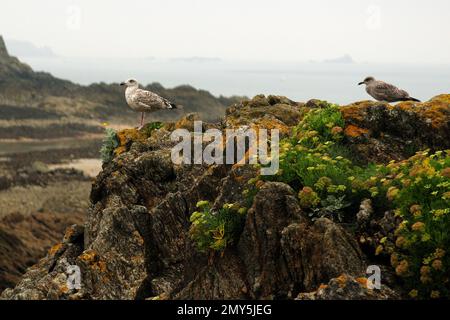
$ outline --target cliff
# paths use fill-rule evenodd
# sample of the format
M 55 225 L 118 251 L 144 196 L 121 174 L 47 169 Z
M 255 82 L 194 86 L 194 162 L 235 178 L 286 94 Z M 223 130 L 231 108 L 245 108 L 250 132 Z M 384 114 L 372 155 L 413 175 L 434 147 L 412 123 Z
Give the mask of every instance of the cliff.
M 423 103 L 402 103 L 395 105 L 368 101 L 340 107 L 315 99 L 305 104 L 274 96 L 260 96 L 234 104 L 220 124 L 206 124 L 205 128 L 223 129 L 244 126 L 258 128 L 279 129 L 282 136 L 280 151 L 280 170 L 277 175 L 269 177 L 260 176 L 258 167 L 247 165 L 174 165 L 170 158 L 171 142 L 168 135 L 176 128 L 190 128 L 195 117 L 190 115 L 176 123 L 147 127 L 139 131 L 132 129 L 117 133 L 118 145 L 94 182 L 91 193 L 91 205 L 85 226 L 75 225 L 68 229 L 62 241 L 54 246 L 40 262 L 28 270 L 16 287 L 3 291 L 2 299 L 340 299 L 448 298 L 449 239 L 450 173 L 450 121 L 450 95 L 442 95 Z M 82 281 L 80 290 L 67 288 L 67 265 L 77 265 L 81 268 Z M 378 265 L 382 273 L 382 287 L 378 290 L 368 289 L 368 265 Z

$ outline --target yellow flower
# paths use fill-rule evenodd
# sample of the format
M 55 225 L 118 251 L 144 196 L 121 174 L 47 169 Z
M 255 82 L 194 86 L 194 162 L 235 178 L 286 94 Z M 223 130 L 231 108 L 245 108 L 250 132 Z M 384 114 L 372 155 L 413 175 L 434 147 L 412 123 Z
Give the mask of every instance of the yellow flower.
M 431 238 L 430 234 L 426 233 L 425 232 L 422 236 L 421 241 L 423 242 L 427 242 L 431 240 Z
M 440 292 L 438 291 L 432 291 L 430 295 L 430 296 L 432 299 L 436 299 L 440 298 Z
M 410 212 L 413 214 L 417 212 L 421 212 L 422 209 L 420 205 L 416 204 L 414 206 L 413 204 L 410 208 Z
M 196 206 L 197 208 L 201 208 L 206 206 L 210 204 L 209 203 L 208 201 L 200 201 L 198 202 L 197 202 Z
M 439 248 L 435 250 L 434 256 L 437 258 L 442 258 L 444 257 L 446 253 L 445 250 Z
M 406 243 L 406 239 L 403 237 L 401 236 L 397 238 L 396 242 L 396 246 L 400 248 L 404 246 Z
M 404 275 L 408 272 L 409 266 L 408 261 L 404 260 L 402 260 L 396 268 L 396 274 L 400 276 Z
M 418 295 L 418 290 L 414 289 L 409 292 L 409 296 L 412 298 L 416 298 Z
M 223 209 L 232 209 L 234 206 L 234 204 L 226 203 L 223 205 Z
M 247 213 L 247 208 L 243 207 L 239 209 L 238 212 L 239 214 L 244 215 Z
M 442 270 L 442 261 L 440 260 L 434 260 L 432 264 L 432 267 L 436 270 Z
M 375 254 L 376 256 L 380 255 L 383 251 L 383 247 L 384 246 L 381 245 L 377 246 Z
M 398 266 L 399 263 L 397 253 L 396 255 L 395 253 L 391 255 L 390 260 L 392 267 L 394 267 L 394 268 Z
M 401 182 L 402 183 L 404 187 L 409 187 L 411 184 L 411 180 L 409 179 L 402 179 Z
M 428 266 L 422 266 L 420 270 L 420 274 L 423 276 L 428 276 L 430 274 L 431 268 Z
M 411 226 L 411 229 L 414 231 L 424 231 L 425 227 L 425 224 L 422 222 L 417 222 L 415 223 Z
M 387 192 L 387 198 L 389 201 L 393 201 L 397 196 L 399 192 L 399 191 L 400 190 L 395 187 L 390 187 Z
M 336 126 L 331 129 L 331 133 L 334 135 L 339 134 L 343 132 L 343 128 L 338 126 Z
M 450 178 L 450 167 L 448 167 L 441 170 L 441 175 L 445 177 Z

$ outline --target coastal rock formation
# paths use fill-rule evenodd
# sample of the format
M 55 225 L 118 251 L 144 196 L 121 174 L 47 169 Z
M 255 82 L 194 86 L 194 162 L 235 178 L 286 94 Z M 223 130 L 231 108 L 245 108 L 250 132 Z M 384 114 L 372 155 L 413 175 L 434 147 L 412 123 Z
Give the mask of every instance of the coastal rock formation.
M 386 103 L 368 101 L 358 102 L 341 108 L 346 124 L 345 133 L 355 151 L 364 161 L 386 162 L 403 159 L 414 154 L 415 151 L 430 148 L 434 150 L 450 149 L 450 124 L 449 120 L 450 112 L 449 106 L 450 100 L 450 95 L 440 95 L 424 103 L 410 102 L 402 102 L 393 106 Z
M 258 170 L 248 165 L 174 165 L 169 157 L 173 143 L 168 136 L 176 125 L 172 123 L 155 130 L 146 138 L 127 142 L 111 162 L 105 164 L 92 187 L 90 207 L 85 225 L 69 228 L 62 242 L 55 245 L 39 263 L 28 270 L 15 288 L 4 290 L 1 299 L 274 299 L 386 299 L 404 297 L 405 292 L 395 292 L 384 284 L 382 290 L 369 291 L 365 286 L 366 267 L 374 262 L 381 264 L 385 263 L 361 248 L 353 226 L 328 217 L 313 218 L 299 202 L 298 190 L 284 182 L 259 180 L 254 187 L 240 237 L 223 251 L 200 252 L 190 235 L 190 217 L 200 200 L 209 201 L 217 211 L 226 204 L 236 203 L 243 207 L 248 199 L 243 195 L 254 182 Z M 333 128 L 333 132 L 343 132 L 343 144 L 354 149 L 360 161 L 383 163 L 387 160 L 408 158 L 409 153 L 425 148 L 448 149 L 450 114 L 449 94 L 421 104 L 403 103 L 394 107 L 374 102 L 364 102 L 341 108 L 346 128 Z M 238 103 L 229 108 L 225 120 L 221 123 L 207 125 L 219 129 L 240 127 L 244 125 L 255 128 L 278 128 L 285 137 L 289 136 L 292 128 L 311 110 L 319 110 L 322 106 L 317 101 L 306 104 L 296 103 L 286 98 L 257 96 L 253 99 Z M 82 279 L 81 290 L 67 288 L 67 264 L 80 267 Z M 346 207 L 354 222 L 360 206 L 359 202 Z M 314 195 L 311 190 L 304 188 L 302 192 Z M 186 118 L 182 125 L 187 125 L 190 120 Z M 371 213 L 364 220 L 372 219 Z

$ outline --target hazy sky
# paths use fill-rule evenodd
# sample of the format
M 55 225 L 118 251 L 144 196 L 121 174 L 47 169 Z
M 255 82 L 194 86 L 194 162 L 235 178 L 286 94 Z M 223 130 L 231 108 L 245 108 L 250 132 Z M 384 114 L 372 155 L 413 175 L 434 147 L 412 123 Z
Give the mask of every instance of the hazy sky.
M 450 0 L 424 0 L 310 0 L 306 1 L 294 0 L 97 0 L 0 0 L 0 32 L 5 38 L 29 41 L 39 46 L 49 46 L 57 54 L 63 56 L 94 57 L 161 57 L 165 58 L 198 56 L 248 60 L 275 61 L 289 60 L 294 61 L 320 60 L 338 57 L 348 53 L 357 61 L 364 62 L 450 63 Z

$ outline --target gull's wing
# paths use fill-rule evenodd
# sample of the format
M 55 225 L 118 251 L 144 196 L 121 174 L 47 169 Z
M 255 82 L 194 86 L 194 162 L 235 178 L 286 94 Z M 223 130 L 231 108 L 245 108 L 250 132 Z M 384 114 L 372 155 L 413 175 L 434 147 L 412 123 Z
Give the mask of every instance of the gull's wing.
M 175 104 L 172 103 L 168 100 L 152 92 L 146 90 L 138 89 L 137 89 L 135 93 L 135 101 L 142 106 L 152 110 L 163 109 L 170 109 L 175 108 Z
M 388 83 L 386 83 L 382 81 L 377 81 L 370 89 L 372 95 L 377 97 L 379 100 L 390 101 L 397 99 L 400 99 L 409 97 L 409 94 L 405 91 L 400 89 L 395 86 Z

